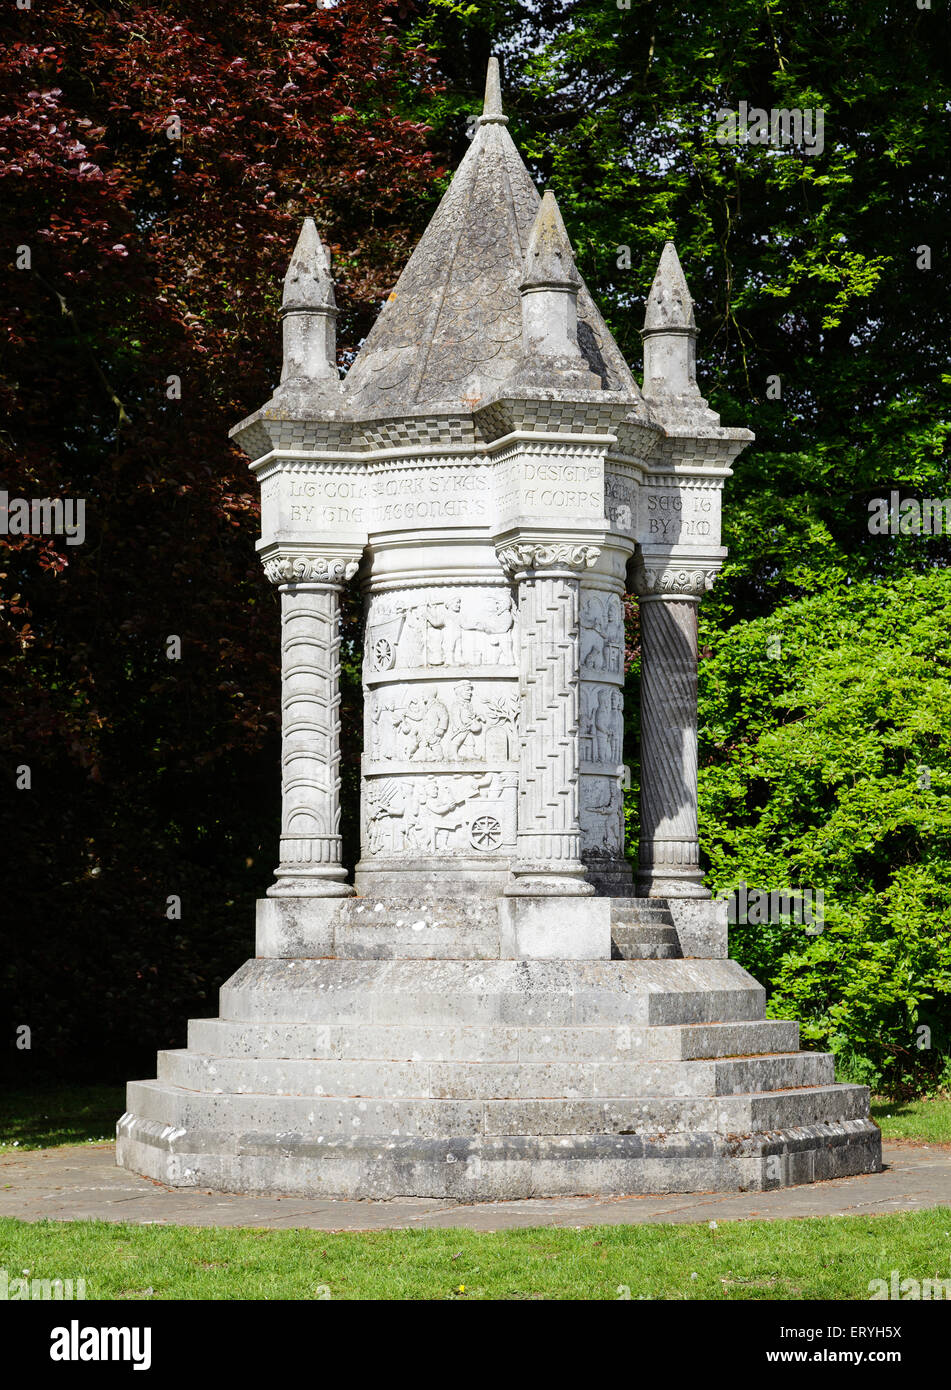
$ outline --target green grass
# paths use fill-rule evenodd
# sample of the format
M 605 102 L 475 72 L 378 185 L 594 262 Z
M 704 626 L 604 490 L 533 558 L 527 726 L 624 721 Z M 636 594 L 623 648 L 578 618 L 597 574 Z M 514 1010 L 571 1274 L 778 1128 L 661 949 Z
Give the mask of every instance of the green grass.
M 28 1089 L 0 1089 L 0 1153 L 114 1139 L 116 1122 L 125 1109 L 125 1087 L 110 1085 L 83 1085 L 79 1086 L 35 1086 Z
M 901 1102 L 894 1102 L 876 1099 L 871 1106 L 872 1117 L 882 1130 L 883 1138 L 887 1140 L 908 1140 L 926 1143 L 951 1144 L 951 1099 L 943 1098 Z
M 951 1274 L 951 1207 L 908 1214 L 719 1224 L 537 1229 L 484 1233 L 459 1230 L 410 1230 L 336 1234 L 304 1230 L 248 1230 L 122 1225 L 101 1222 L 35 1223 L 0 1219 L 0 1265 L 16 1278 L 29 1269 L 31 1278 L 86 1278 L 88 1299 L 310 1300 L 318 1298 L 365 1300 L 615 1300 L 627 1288 L 632 1299 L 796 1300 L 869 1298 L 869 1282 L 898 1269 L 903 1277 L 946 1278 Z

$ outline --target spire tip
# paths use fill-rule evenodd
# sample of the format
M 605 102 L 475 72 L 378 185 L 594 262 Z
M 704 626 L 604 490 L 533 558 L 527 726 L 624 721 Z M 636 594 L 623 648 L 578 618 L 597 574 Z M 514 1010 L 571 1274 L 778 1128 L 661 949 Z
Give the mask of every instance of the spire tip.
M 507 124 L 508 118 L 504 115 L 502 107 L 499 66 L 498 58 L 494 55 L 489 58 L 487 70 L 483 111 L 479 121 L 479 125 L 492 123 Z
M 646 304 L 644 329 L 683 328 L 696 329 L 693 303 L 674 242 L 668 239 L 664 245 L 655 276 Z

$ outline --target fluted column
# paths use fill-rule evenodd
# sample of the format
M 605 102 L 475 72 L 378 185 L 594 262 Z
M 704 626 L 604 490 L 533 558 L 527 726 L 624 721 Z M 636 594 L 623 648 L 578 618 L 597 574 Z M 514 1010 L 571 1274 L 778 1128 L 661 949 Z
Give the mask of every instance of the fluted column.
M 282 613 L 282 812 L 279 866 L 268 896 L 350 896 L 353 892 L 342 864 L 340 828 L 340 688 L 340 596 L 343 585 L 357 571 L 358 559 L 307 555 L 265 559 L 264 566 L 268 579 L 280 585 Z
M 587 880 L 581 856 L 580 799 L 580 573 L 597 560 L 599 549 L 586 545 L 514 543 L 499 548 L 499 560 L 516 581 L 520 642 L 520 759 L 516 856 L 512 866 L 512 881 L 505 891 L 510 895 L 564 894 L 587 895 L 596 891 Z
M 644 897 L 709 897 L 700 868 L 697 803 L 697 621 L 700 598 L 717 571 L 706 567 L 637 566 L 634 583 L 640 600 L 641 656 L 641 740 L 640 829 L 638 891 Z

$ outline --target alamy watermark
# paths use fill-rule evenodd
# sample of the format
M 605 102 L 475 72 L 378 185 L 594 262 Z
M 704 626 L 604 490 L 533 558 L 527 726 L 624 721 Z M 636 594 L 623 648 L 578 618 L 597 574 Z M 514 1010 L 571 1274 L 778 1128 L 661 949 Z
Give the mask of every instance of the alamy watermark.
M 910 1277 L 902 1278 L 898 1270 L 892 1269 L 888 1279 L 880 1278 L 869 1281 L 868 1288 L 871 1300 L 916 1301 L 940 1301 L 951 1300 L 951 1278 L 942 1279 L 937 1277 L 921 1279 Z
M 820 935 L 824 929 L 824 891 L 808 887 L 800 888 L 765 889 L 751 888 L 742 883 L 726 897 L 728 908 L 728 922 L 733 925 L 797 925 L 803 927 L 807 935 Z
M 59 1278 L 49 1279 L 31 1278 L 29 1270 L 23 1270 L 21 1276 L 13 1276 L 4 1268 L 0 1268 L 0 1301 L 38 1301 L 84 1300 L 86 1296 L 86 1278 Z
M 901 498 L 898 490 L 891 490 L 888 498 L 872 498 L 868 504 L 868 530 L 871 535 L 951 535 L 951 497 L 918 499 L 911 497 Z
M 767 109 L 751 107 L 742 99 L 736 111 L 723 108 L 716 113 L 717 125 L 716 139 L 719 144 L 770 145 L 775 148 L 800 147 L 807 156 L 814 157 L 821 155 L 824 148 L 824 108 L 775 108 Z
M 5 489 L 0 494 L 0 535 L 18 536 L 29 535 L 65 535 L 67 545 L 81 545 L 85 539 L 85 499 L 59 498 L 11 498 Z

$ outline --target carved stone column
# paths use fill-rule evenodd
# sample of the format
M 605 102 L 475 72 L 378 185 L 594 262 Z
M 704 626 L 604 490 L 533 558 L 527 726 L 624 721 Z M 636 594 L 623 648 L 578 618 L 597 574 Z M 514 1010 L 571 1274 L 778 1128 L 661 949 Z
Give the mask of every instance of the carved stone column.
M 280 586 L 282 611 L 282 817 L 279 864 L 269 897 L 336 897 L 353 895 L 342 862 L 340 829 L 339 714 L 340 642 L 339 625 L 341 588 L 358 570 L 358 558 L 305 555 L 265 557 L 264 568 L 269 580 Z
M 517 542 L 499 547 L 499 560 L 515 579 L 518 602 L 520 650 L 520 764 L 517 821 L 517 850 L 506 895 L 592 894 L 596 889 L 587 881 L 581 855 L 580 797 L 580 721 L 581 675 L 580 652 L 580 575 L 598 559 L 599 549 L 583 544 Z
M 699 865 L 697 798 L 697 614 L 701 594 L 713 583 L 716 567 L 651 565 L 640 562 L 635 571 L 635 586 L 640 602 L 641 632 L 641 750 L 640 831 L 638 889 L 641 896 L 666 897 L 709 897 Z

